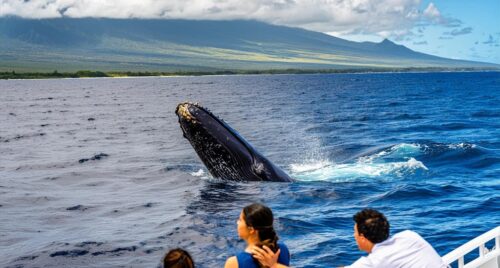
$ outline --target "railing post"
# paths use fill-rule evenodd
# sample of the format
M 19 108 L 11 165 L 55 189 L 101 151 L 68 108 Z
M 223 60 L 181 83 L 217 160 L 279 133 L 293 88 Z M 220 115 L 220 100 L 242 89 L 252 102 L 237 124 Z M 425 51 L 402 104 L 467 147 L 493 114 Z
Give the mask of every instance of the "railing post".
M 459 258 L 458 263 L 458 268 L 463 268 L 464 266 L 464 256 L 463 256 Z
M 500 250 L 500 234 L 498 234 L 495 238 L 495 248 L 496 250 Z

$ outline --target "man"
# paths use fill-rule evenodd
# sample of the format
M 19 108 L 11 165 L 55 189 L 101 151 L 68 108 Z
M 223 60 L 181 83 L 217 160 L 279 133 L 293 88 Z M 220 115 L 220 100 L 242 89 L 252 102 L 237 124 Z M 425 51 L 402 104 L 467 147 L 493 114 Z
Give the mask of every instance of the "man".
M 398 233 L 389 238 L 389 223 L 383 214 L 373 209 L 365 209 L 353 215 L 354 223 L 354 237 L 360 250 L 367 252 L 368 256 L 359 258 L 356 262 L 343 268 L 446 268 L 447 266 L 431 245 L 415 232 L 407 230 Z M 268 248 L 264 247 L 264 249 L 256 248 L 252 249 L 253 256 L 265 266 L 274 268 L 277 262 L 278 253 L 274 253 Z
M 367 252 L 368 256 L 359 258 L 356 262 L 344 268 L 446 268 L 447 266 L 431 245 L 415 232 L 407 230 L 398 233 L 389 238 L 389 223 L 383 214 L 373 209 L 365 209 L 352 216 L 355 222 L 354 229 L 354 237 L 360 250 Z

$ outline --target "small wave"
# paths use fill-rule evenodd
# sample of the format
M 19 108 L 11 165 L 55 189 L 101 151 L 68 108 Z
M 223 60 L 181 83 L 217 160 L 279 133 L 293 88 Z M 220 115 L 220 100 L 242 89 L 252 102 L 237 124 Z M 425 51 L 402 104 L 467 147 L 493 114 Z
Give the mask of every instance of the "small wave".
M 187 164 L 174 164 L 170 165 L 167 165 L 163 170 L 166 172 L 175 171 L 175 170 L 189 173 L 191 172 L 195 172 L 196 168 L 196 166 Z
M 425 118 L 421 115 L 415 114 L 409 114 L 405 113 L 403 114 L 397 115 L 392 118 L 394 120 L 411 120 L 421 119 Z
M 58 251 L 51 254 L 50 253 L 50 257 L 56 257 L 60 256 L 69 257 L 77 257 L 85 255 L 89 253 L 89 251 L 87 250 L 64 250 L 62 251 Z
M 191 172 L 190 175 L 197 177 L 205 178 L 209 178 L 208 177 L 206 173 L 203 169 L 199 169 L 199 170 L 195 172 Z
M 409 200 L 417 200 L 423 198 L 433 198 L 442 196 L 444 192 L 448 194 L 459 192 L 465 190 L 462 187 L 454 185 L 435 185 L 421 184 L 417 185 L 413 184 L 414 185 L 400 185 L 386 192 L 379 194 L 374 195 L 371 202 L 378 200 L 392 200 L 396 201 Z
M 302 163 L 291 164 L 290 169 L 292 172 L 292 177 L 299 179 L 301 181 L 325 181 L 344 182 L 356 180 L 360 178 L 392 177 L 401 177 L 415 173 L 418 171 L 427 171 L 428 169 L 423 163 L 414 157 L 422 155 L 423 146 L 415 143 L 401 143 L 368 155 L 361 156 L 353 163 L 334 163 L 328 160 L 323 159 L 319 160 L 309 160 Z
M 109 156 L 108 154 L 104 153 L 98 153 L 100 154 L 96 154 L 90 158 L 85 158 L 79 159 L 78 163 L 79 162 L 81 164 L 85 162 L 90 161 L 100 160 Z
M 500 158 L 498 157 L 481 157 L 476 160 L 466 165 L 467 167 L 475 169 L 482 169 L 487 168 L 491 166 L 498 165 L 500 162 Z
M 301 181 L 322 181 L 345 182 L 352 181 L 361 178 L 370 178 L 381 177 L 389 175 L 400 177 L 404 176 L 408 174 L 412 174 L 419 170 L 429 170 L 422 162 L 410 157 L 407 161 L 382 163 L 369 163 L 365 160 L 350 164 L 335 164 L 333 163 L 325 164 L 324 160 L 317 163 L 297 164 L 291 165 L 292 175 L 295 178 Z
M 478 127 L 479 121 L 478 123 L 460 122 L 453 122 L 451 123 L 447 123 L 441 124 L 440 128 L 443 130 L 452 130 L 450 131 L 456 130 L 473 129 Z
M 444 164 L 450 164 L 457 165 L 459 162 L 462 165 L 467 165 L 471 163 L 486 157 L 494 153 L 482 147 L 472 143 L 461 142 L 463 143 L 428 143 L 423 147 L 424 159 L 430 163 L 443 165 Z
M 124 252 L 128 252 L 135 251 L 139 248 L 136 246 L 131 246 L 127 247 L 122 247 L 116 248 L 112 250 L 104 251 L 97 251 L 90 254 L 93 256 L 105 255 L 108 254 L 113 255 L 115 256 L 124 254 Z
M 37 137 L 44 136 L 47 134 L 45 133 L 40 133 L 26 134 L 22 135 L 20 134 L 10 138 L 4 137 L 0 137 L 0 142 L 4 142 L 7 143 L 12 141 L 16 141 L 24 139 Z
M 330 165 L 332 164 L 327 161 L 320 161 L 318 162 L 314 162 L 302 164 L 291 164 L 290 167 L 293 172 L 308 172 L 321 169 Z
M 472 117 L 481 118 L 491 118 L 500 117 L 500 111 L 492 110 L 480 110 L 482 111 L 475 112 L 471 114 Z
M 433 154 L 447 152 L 455 150 L 467 151 L 468 150 L 474 149 L 478 149 L 478 146 L 476 144 L 464 142 L 458 143 L 441 143 L 431 142 L 427 142 L 419 146 L 420 147 L 424 154 Z
M 422 147 L 421 145 L 412 143 L 401 143 L 403 144 L 398 144 L 383 150 L 378 153 L 370 155 L 360 157 L 358 161 L 361 162 L 370 163 L 375 161 L 378 159 L 385 158 L 389 157 L 394 159 L 396 158 L 400 158 L 404 159 L 405 158 L 418 156 L 421 153 Z
M 447 144 L 446 146 L 450 149 L 454 150 L 455 149 L 473 149 L 477 147 L 475 144 L 465 143 L 460 143 L 456 144 Z
M 478 121 L 474 122 L 470 122 L 452 122 L 436 124 L 426 124 L 414 125 L 406 127 L 406 126 L 396 130 L 398 133 L 403 132 L 410 132 L 423 133 L 435 131 L 456 131 L 482 128 L 483 123 Z
M 77 205 L 75 206 L 66 208 L 66 210 L 71 211 L 84 211 L 90 208 L 82 205 Z

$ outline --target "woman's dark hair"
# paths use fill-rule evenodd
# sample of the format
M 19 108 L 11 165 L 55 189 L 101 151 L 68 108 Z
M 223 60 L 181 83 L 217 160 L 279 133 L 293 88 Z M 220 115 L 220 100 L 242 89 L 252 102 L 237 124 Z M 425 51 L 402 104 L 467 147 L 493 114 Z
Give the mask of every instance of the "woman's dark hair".
M 273 226 L 273 215 L 271 209 L 259 203 L 255 203 L 250 205 L 243 208 L 243 215 L 245 222 L 248 227 L 253 227 L 256 231 L 257 229 L 260 242 L 257 246 L 261 247 L 266 246 L 270 248 L 273 252 L 277 252 L 279 248 L 277 242 L 279 238 L 276 233 Z M 264 267 L 257 261 L 259 267 Z
M 163 262 L 164 268 L 194 268 L 194 263 L 189 253 L 186 251 L 182 249 L 178 248 L 170 250 L 165 256 L 164 255 Z
M 390 226 L 388 221 L 384 215 L 376 210 L 372 209 L 364 209 L 356 214 L 352 217 L 356 224 L 358 233 L 361 234 L 371 242 L 376 244 L 386 240 L 389 236 L 389 230 Z

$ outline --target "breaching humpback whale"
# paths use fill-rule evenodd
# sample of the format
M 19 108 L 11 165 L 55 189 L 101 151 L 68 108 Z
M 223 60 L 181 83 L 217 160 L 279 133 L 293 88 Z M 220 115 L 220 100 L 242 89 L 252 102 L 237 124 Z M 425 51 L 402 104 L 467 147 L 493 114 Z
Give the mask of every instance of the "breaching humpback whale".
M 175 111 L 178 117 L 180 126 L 183 132 L 183 136 L 189 141 L 194 149 L 213 177 L 235 181 L 270 181 L 291 182 L 292 180 L 287 174 L 254 149 L 251 145 L 232 128 L 209 111 L 197 104 L 185 102 L 178 105 Z

